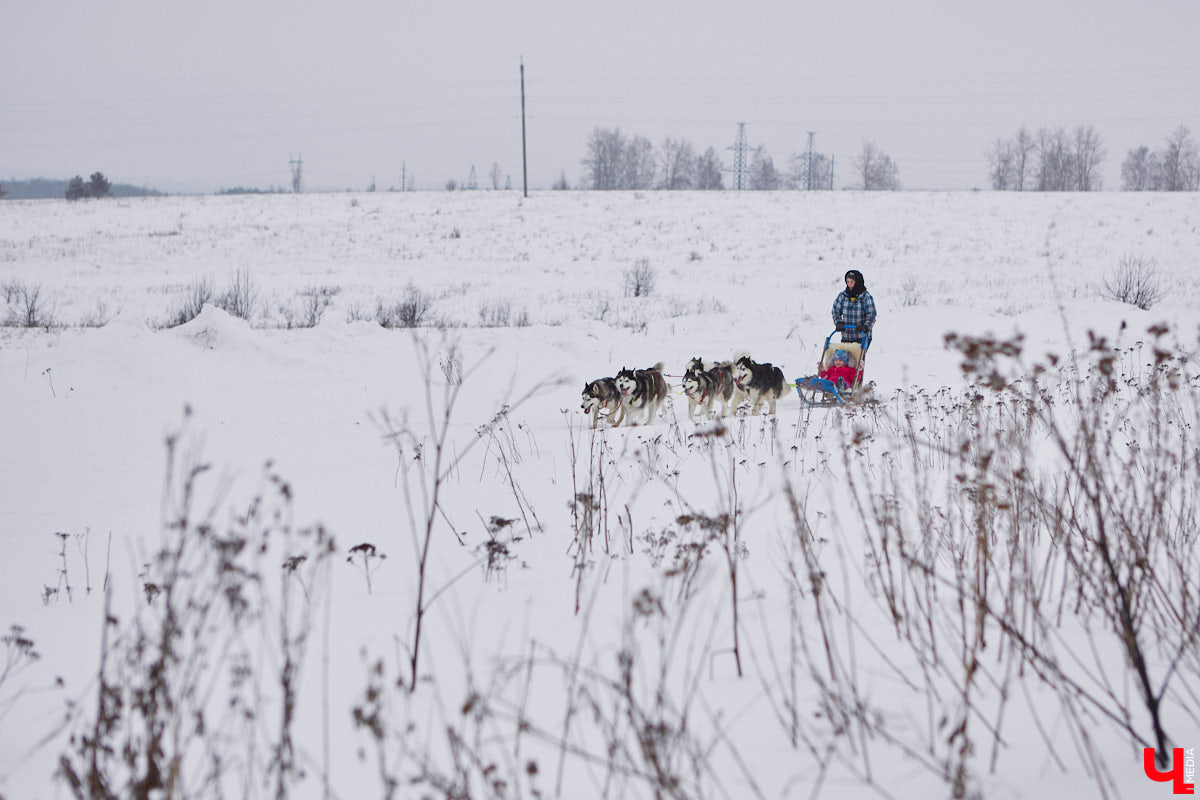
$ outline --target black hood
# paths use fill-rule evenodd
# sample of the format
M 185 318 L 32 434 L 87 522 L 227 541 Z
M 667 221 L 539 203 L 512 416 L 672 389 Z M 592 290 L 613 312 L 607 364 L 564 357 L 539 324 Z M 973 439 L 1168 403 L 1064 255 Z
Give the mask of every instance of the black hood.
M 846 289 L 846 294 L 852 298 L 861 295 L 866 289 L 865 281 L 860 271 L 856 270 L 850 270 L 845 273 L 844 278 L 853 278 L 855 282 L 854 289 Z

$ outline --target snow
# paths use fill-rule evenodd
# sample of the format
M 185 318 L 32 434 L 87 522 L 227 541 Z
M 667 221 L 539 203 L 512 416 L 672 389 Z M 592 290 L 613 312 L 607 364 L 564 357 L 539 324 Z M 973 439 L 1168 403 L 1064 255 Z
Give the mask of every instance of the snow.
M 1200 331 L 1200 197 L 1193 194 L 841 193 L 553 193 L 463 192 L 146 198 L 97 202 L 9 201 L 0 205 L 0 294 L 14 310 L 22 289 L 37 287 L 52 328 L 0 327 L 0 627 L 20 626 L 41 657 L 0 678 L 0 797 L 33 799 L 69 796 L 54 770 L 94 717 L 107 577 L 114 615 L 127 625 L 149 613 L 141 589 L 180 497 L 182 466 L 204 462 L 193 511 L 218 531 L 274 532 L 262 565 L 322 527 L 335 540 L 335 555 L 302 594 L 315 604 L 300 677 L 295 738 L 305 777 L 292 782 L 291 797 L 331 797 L 385 797 L 373 741 L 351 720 L 381 662 L 388 762 L 402 778 L 454 772 L 445 730 L 478 733 L 468 745 L 496 759 L 511 796 L 654 796 L 642 777 L 605 773 L 606 730 L 641 760 L 632 721 L 619 713 L 619 653 L 632 654 L 633 691 L 644 710 L 666 703 L 668 723 L 685 709 L 689 747 L 666 748 L 687 797 L 920 797 L 949 795 L 950 785 L 928 765 L 952 750 L 928 718 L 954 707 L 920 693 L 919 666 L 879 610 L 847 484 L 887 459 L 885 443 L 848 467 L 844 449 L 870 416 L 804 409 L 793 393 L 781 399 L 777 417 L 690 426 L 682 396 L 655 426 L 588 431 L 578 405 L 584 381 L 663 361 L 674 385 L 688 358 L 726 359 L 741 351 L 782 366 L 788 379 L 813 373 L 844 270 L 861 269 L 881 314 L 866 371 L 886 409 L 904 392 L 961 397 L 968 389 L 946 334 L 1022 336 L 1028 363 L 1087 349 L 1089 331 L 1132 349 L 1152 325 L 1168 324 L 1175 349 L 1194 352 Z M 1013 686 L 997 757 L 981 731 L 967 786 L 985 797 L 1039 797 L 1078 792 L 1104 763 L 1118 796 L 1152 796 L 1137 745 L 1112 721 L 1097 716 L 1094 739 L 1081 745 L 1058 701 L 1027 667 Z M 844 738 L 827 768 L 786 734 L 784 703 L 794 697 L 807 733 L 824 731 L 813 675 L 788 673 L 789 635 L 816 630 L 809 597 L 795 616 L 782 564 L 799 559 L 783 486 L 800 493 L 839 597 L 837 634 L 854 659 L 839 666 L 890 734 L 866 744 Z M 278 631 L 265 621 L 236 633 L 228 616 L 196 644 L 244 652 L 254 666 L 260 723 L 248 726 L 212 710 L 210 742 L 187 750 L 193 782 L 204 747 L 245 756 L 229 768 L 251 798 L 276 794 L 267 769 L 280 696 Z M 746 552 L 738 559 L 742 677 L 735 663 L 728 568 L 719 548 L 706 552 L 688 597 L 667 570 L 683 514 L 717 515 L 737 502 Z M 414 538 L 431 484 L 411 444 L 423 441 L 425 460 L 443 423 L 449 469 L 434 522 L 416 693 L 406 692 L 418 580 Z M 1104 297 L 1103 283 L 1126 254 L 1153 260 L 1170 292 L 1148 311 Z M 248 275 L 258 301 L 249 322 L 208 303 L 190 322 L 164 328 L 201 280 L 219 292 Z M 571 499 L 604 474 L 603 537 L 581 557 Z M 439 327 L 385 329 L 373 320 L 377 308 L 419 293 Z M 645 258 L 657 279 L 649 297 L 626 297 L 624 273 Z M 318 288 L 331 299 L 315 327 L 287 327 Z M 1101 639 L 1101 663 L 1121 687 L 1132 679 L 1121 651 Z M 1171 715 L 1178 746 L 1200 744 L 1200 721 Z M 228 659 L 212 656 L 201 684 L 227 691 Z M 349 549 L 363 542 L 383 553 L 368 581 Z M 288 580 L 263 579 L 264 608 L 277 610 Z M 489 519 L 514 520 L 491 531 L 499 558 L 488 570 Z M 636 598 L 661 600 L 666 611 L 638 616 Z M 591 679 L 593 707 L 572 693 Z M 544 739 L 569 729 L 570 749 Z M 459 712 L 473 695 L 488 711 Z M 188 796 L 219 796 L 192 782 Z M 1149 738 L 1144 712 L 1131 724 Z M 518 716 L 536 723 L 519 736 Z

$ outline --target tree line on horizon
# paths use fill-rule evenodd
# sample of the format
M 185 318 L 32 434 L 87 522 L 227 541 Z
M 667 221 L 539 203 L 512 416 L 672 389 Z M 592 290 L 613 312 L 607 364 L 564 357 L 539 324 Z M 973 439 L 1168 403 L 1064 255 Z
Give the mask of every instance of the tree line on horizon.
M 832 189 L 834 180 L 834 158 L 819 152 L 794 154 L 781 169 L 763 145 L 743 149 L 744 165 L 741 170 L 726 168 L 716 150 L 711 146 L 700 152 L 688 139 L 668 137 L 657 147 L 645 136 L 623 134 L 620 129 L 597 126 L 587 140 L 579 188 L 589 190 L 720 190 L 737 187 L 737 179 L 741 177 L 741 188 L 754 190 L 809 189 Z M 898 170 L 893 160 L 872 142 L 864 141 L 862 150 L 852 165 L 859 179 L 858 189 L 900 189 Z M 564 170 L 552 188 L 560 190 L 572 188 Z M 733 174 L 733 186 L 726 187 L 725 174 Z
M 716 190 L 728 188 L 723 177 L 730 173 L 712 147 L 699 154 L 688 140 L 667 137 L 657 149 L 648 138 L 598 126 L 588 137 L 579 188 L 587 190 Z M 1100 169 L 1107 154 L 1100 135 L 1093 125 L 1080 125 L 1070 132 L 1064 127 L 1042 127 L 1034 131 L 1023 125 L 1012 137 L 996 139 L 986 152 L 990 187 L 1002 191 L 1098 191 L 1104 187 Z M 1200 150 L 1186 125 L 1180 125 L 1157 151 L 1144 145 L 1130 150 L 1121 165 L 1122 191 L 1200 191 Z M 833 157 L 821 153 L 792 155 L 783 169 L 778 169 L 765 146 L 746 149 L 749 154 L 742 176 L 742 187 L 752 190 L 833 189 Z M 900 190 L 899 170 L 892 158 L 871 140 L 865 140 L 850 165 L 854 180 L 845 187 L 864 190 Z M 564 170 L 553 189 L 571 189 Z
M 1032 132 L 1023 124 L 1013 136 L 997 138 L 986 152 L 991 188 L 1001 191 L 1099 191 L 1102 187 L 1100 167 L 1106 154 L 1100 135 L 1092 125 L 1080 125 L 1070 132 L 1062 127 L 1042 127 Z M 1130 150 L 1121 165 L 1122 191 L 1200 191 L 1200 152 L 1186 125 L 1181 125 L 1167 137 L 1164 147 L 1153 151 L 1145 145 Z
M 92 174 L 86 183 L 81 176 L 77 175 L 70 179 L 64 193 L 65 197 L 68 201 L 73 201 L 86 198 L 100 198 L 108 196 L 111 190 L 111 183 L 101 172 L 97 171 Z
M 21 180 L 9 179 L 0 184 L 0 198 L 13 199 L 64 199 L 73 180 L 38 178 Z M 156 190 L 120 183 L 110 183 L 106 196 L 117 197 L 161 196 L 165 193 Z M 90 188 L 90 180 L 85 181 L 81 176 L 75 176 L 86 188 Z M 74 191 L 79 191 L 79 183 Z M 78 199 L 84 199 L 81 195 Z
M 645 136 L 623 134 L 619 128 L 596 127 L 587 139 L 579 190 L 723 190 L 730 187 L 757 190 L 834 189 L 834 157 L 820 152 L 793 154 L 781 169 L 763 145 L 743 148 L 741 170 L 727 168 L 713 146 L 699 152 L 688 139 L 668 137 L 657 147 Z M 1094 125 L 1080 125 L 1070 132 L 1064 127 L 1043 127 L 1033 131 L 1023 124 L 1011 137 L 998 137 L 986 150 L 990 188 L 1000 191 L 1098 191 L 1102 189 L 1101 165 L 1107 153 Z M 1122 191 L 1200 191 L 1200 150 L 1187 125 L 1180 124 L 1157 150 L 1144 145 L 1129 150 L 1121 166 Z M 87 182 L 78 174 L 68 181 L 32 180 L 0 184 L 0 198 L 46 198 L 64 195 L 69 200 L 109 196 L 162 195 L 157 191 L 124 185 L 113 185 L 98 171 Z M 894 160 L 871 140 L 865 140 L 850 165 L 855 181 L 844 188 L 867 190 L 900 190 L 899 170 Z M 564 169 L 551 188 L 558 191 L 572 188 Z M 493 165 L 492 188 L 499 188 L 499 166 Z M 731 187 L 726 185 L 725 175 L 734 174 Z M 255 191 L 240 187 L 228 193 Z M 448 189 L 462 188 L 455 181 Z

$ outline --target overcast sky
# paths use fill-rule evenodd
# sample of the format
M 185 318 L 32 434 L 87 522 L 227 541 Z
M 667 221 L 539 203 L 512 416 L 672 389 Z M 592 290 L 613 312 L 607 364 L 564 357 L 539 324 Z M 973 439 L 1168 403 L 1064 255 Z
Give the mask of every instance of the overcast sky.
M 84 175 L 100 170 L 111 180 L 179 192 L 290 185 L 289 158 L 302 156 L 305 187 L 312 189 L 398 188 L 403 168 L 424 189 L 467 180 L 473 165 L 482 187 L 495 164 L 521 188 L 520 60 L 524 58 L 530 188 L 547 188 L 564 170 L 571 184 L 579 183 L 587 136 L 597 125 L 648 137 L 657 147 L 666 136 L 690 140 L 699 152 L 711 145 L 728 160 L 741 121 L 750 146 L 763 145 L 780 169 L 816 135 L 816 150 L 834 156 L 839 186 L 853 182 L 852 161 L 866 138 L 895 160 L 905 189 L 987 188 L 985 152 L 991 142 L 1021 127 L 1094 125 L 1105 145 L 1104 189 L 1119 189 L 1119 165 L 1129 149 L 1144 144 L 1156 149 L 1182 123 L 1200 140 L 1200 0 L 1009 0 L 780 2 L 499 0 L 341 0 L 331 2 L 111 0 L 0 0 L 0 179 Z

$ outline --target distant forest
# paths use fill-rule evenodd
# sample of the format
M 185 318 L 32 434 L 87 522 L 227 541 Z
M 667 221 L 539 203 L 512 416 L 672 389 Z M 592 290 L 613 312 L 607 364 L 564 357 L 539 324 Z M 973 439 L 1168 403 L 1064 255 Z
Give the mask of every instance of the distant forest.
M 55 180 L 39 178 L 30 180 L 0 180 L 0 187 L 4 191 L 3 199 L 63 199 L 70 179 Z M 152 196 L 161 196 L 166 193 L 144 187 L 139 187 L 126 184 L 112 183 L 108 196 L 121 197 Z

